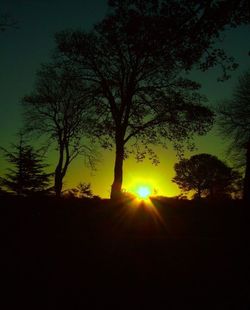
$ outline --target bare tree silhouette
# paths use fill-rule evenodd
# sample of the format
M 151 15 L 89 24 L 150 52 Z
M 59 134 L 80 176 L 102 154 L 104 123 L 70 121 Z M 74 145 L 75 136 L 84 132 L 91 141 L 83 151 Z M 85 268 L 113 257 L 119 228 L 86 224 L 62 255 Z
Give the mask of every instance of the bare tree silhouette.
M 223 78 L 228 78 L 228 71 L 236 67 L 232 58 L 226 56 L 224 51 L 213 45 L 226 25 L 236 25 L 244 20 L 239 20 L 242 8 L 233 3 L 231 7 L 227 2 L 218 3 L 195 1 L 135 1 L 131 0 L 123 1 L 109 1 L 111 9 L 110 15 L 97 25 L 92 32 L 66 31 L 59 33 L 56 37 L 58 49 L 69 60 L 77 64 L 81 70 L 83 79 L 88 82 L 89 89 L 93 91 L 90 96 L 101 121 L 97 130 L 97 135 L 102 138 L 105 146 L 115 145 L 116 153 L 114 172 L 114 181 L 112 185 L 111 198 L 119 196 L 122 187 L 123 173 L 123 161 L 128 151 L 128 145 L 133 146 L 139 158 L 143 157 L 145 151 L 149 151 L 151 158 L 153 153 L 149 145 L 158 143 L 166 145 L 167 141 L 172 141 L 177 149 L 185 142 L 189 143 L 194 133 L 204 134 L 211 128 L 213 114 L 202 105 L 203 99 L 197 92 L 199 88 L 198 84 L 183 77 L 183 73 L 190 70 L 195 65 L 205 70 L 214 65 L 221 64 L 223 69 Z
M 22 102 L 24 109 L 25 128 L 27 132 L 35 133 L 39 136 L 45 136 L 49 138 L 49 144 L 55 142 L 58 153 L 58 162 L 55 171 L 54 188 L 57 196 L 61 195 L 63 180 L 70 164 L 78 155 L 84 155 L 92 166 L 95 158 L 95 153 L 91 144 L 87 143 L 83 143 L 83 136 L 87 141 L 87 132 L 91 126 L 91 117 L 85 99 L 86 92 L 85 87 L 79 79 L 75 70 L 71 67 L 63 65 L 59 67 L 52 64 L 48 65 L 43 65 L 37 76 L 37 81 L 34 92 L 30 95 L 23 98 Z
M 229 152 L 232 156 L 238 166 L 242 166 L 245 168 L 244 187 L 244 199 L 248 202 L 250 202 L 250 69 L 239 78 L 238 83 L 235 88 L 233 94 L 232 98 L 221 103 L 217 109 L 218 115 L 219 133 L 224 137 L 228 139 L 231 143 L 229 147 Z

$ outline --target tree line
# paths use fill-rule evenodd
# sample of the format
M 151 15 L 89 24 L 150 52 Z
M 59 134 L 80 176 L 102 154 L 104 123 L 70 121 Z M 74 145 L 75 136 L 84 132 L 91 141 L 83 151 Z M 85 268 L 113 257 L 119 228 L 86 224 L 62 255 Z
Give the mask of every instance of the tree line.
M 58 160 L 54 173 L 54 189 L 57 196 L 61 196 L 63 181 L 70 164 L 78 155 L 84 155 L 92 164 L 95 160 L 94 141 L 98 142 L 103 148 L 115 148 L 114 179 L 111 189 L 111 199 L 119 198 L 122 191 L 123 173 L 123 162 L 128 155 L 133 154 L 139 161 L 148 155 L 154 164 L 159 160 L 152 147 L 157 144 L 165 147 L 171 143 L 181 156 L 185 147 L 192 149 L 194 135 L 204 135 L 210 130 L 217 116 L 222 135 L 231 139 L 235 148 L 244 158 L 245 175 L 244 180 L 244 198 L 250 201 L 250 167 L 249 86 L 249 72 L 238 85 L 244 95 L 244 104 L 237 88 L 232 102 L 220 105 L 216 113 L 205 105 L 206 100 L 199 92 L 200 84 L 187 78 L 185 74 L 196 68 L 205 71 L 214 66 L 220 66 L 222 70 L 221 81 L 229 78 L 230 71 L 234 70 L 237 66 L 232 58 L 216 45 L 225 27 L 235 27 L 249 22 L 248 1 L 203 1 L 109 0 L 110 13 L 90 31 L 66 30 L 56 34 L 55 39 L 56 47 L 50 63 L 41 65 L 33 92 L 22 99 L 24 115 L 24 132 L 29 135 L 48 138 L 47 143 L 54 145 L 58 154 Z M 245 109 L 242 114 L 242 104 Z

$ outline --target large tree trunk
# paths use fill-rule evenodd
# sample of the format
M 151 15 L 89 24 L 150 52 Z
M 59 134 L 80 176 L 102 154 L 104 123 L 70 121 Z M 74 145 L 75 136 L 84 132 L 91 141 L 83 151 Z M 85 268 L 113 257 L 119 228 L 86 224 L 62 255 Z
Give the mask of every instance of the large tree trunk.
M 111 189 L 111 194 L 110 198 L 114 200 L 119 199 L 121 195 L 123 176 L 123 170 L 124 150 L 124 144 L 119 141 L 116 144 L 116 155 L 115 159 L 114 176 L 114 180 Z
M 250 201 L 250 140 L 247 146 L 246 157 L 246 165 L 244 181 L 243 197 L 244 201 L 249 203 Z

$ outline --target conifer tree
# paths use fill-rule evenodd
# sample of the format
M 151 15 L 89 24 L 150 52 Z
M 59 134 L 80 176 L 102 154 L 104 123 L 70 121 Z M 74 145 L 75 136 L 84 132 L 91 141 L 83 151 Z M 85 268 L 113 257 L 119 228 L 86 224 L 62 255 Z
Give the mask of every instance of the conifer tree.
M 36 150 L 30 145 L 25 140 L 21 133 L 19 140 L 17 144 L 12 144 L 10 150 L 3 148 L 0 148 L 10 166 L 8 169 L 8 171 L 4 177 L 0 179 L 2 186 L 8 190 L 17 194 L 18 195 L 27 195 L 36 193 L 40 192 L 45 192 L 48 188 L 50 180 L 51 173 L 44 172 L 44 170 L 48 165 L 43 162 L 44 159 L 42 153 L 41 155 L 41 150 Z

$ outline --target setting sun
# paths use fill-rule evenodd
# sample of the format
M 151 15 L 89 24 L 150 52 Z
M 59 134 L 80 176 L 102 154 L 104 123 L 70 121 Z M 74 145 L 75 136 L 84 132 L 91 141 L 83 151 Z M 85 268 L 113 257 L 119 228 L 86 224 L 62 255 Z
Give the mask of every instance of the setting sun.
M 139 198 L 143 199 L 147 199 L 152 193 L 150 188 L 146 186 L 139 186 L 136 192 Z
M 134 195 L 135 196 L 140 200 L 149 200 L 149 197 L 156 193 L 157 189 L 155 185 L 155 184 L 154 180 L 148 178 L 144 178 L 134 177 L 131 181 L 128 187 L 127 186 L 127 191 Z

